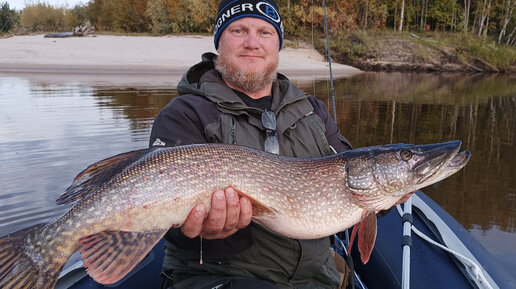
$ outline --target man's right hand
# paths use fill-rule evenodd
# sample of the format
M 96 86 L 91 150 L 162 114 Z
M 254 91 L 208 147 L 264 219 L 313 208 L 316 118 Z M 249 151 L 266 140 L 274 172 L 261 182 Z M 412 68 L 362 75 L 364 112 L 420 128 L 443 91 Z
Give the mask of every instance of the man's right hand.
M 205 239 L 220 239 L 225 238 L 233 234 L 237 231 L 248 226 L 251 221 L 252 215 L 252 206 L 250 200 L 245 197 L 240 197 L 233 188 L 229 187 L 224 191 L 221 190 L 215 191 L 212 195 L 210 211 L 206 211 L 206 207 L 201 204 L 194 207 L 183 224 L 181 228 L 184 235 L 190 238 L 194 238 L 200 236 Z

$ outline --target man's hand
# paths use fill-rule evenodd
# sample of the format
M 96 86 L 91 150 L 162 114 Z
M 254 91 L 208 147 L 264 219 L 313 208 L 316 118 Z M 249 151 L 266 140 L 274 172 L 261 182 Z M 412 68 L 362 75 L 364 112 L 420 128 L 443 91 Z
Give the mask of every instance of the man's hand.
M 252 215 L 252 206 L 250 200 L 245 197 L 240 197 L 233 188 L 229 187 L 225 191 L 219 190 L 212 194 L 211 204 L 211 208 L 207 213 L 205 205 L 200 204 L 193 208 L 181 228 L 184 235 L 190 238 L 201 236 L 205 239 L 220 239 L 225 238 L 233 234 L 237 231 L 248 226 L 251 221 Z

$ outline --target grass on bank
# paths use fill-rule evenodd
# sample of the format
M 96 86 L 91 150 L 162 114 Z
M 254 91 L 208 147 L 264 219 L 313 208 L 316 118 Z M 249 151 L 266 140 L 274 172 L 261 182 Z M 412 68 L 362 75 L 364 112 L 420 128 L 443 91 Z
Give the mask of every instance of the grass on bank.
M 332 53 L 337 61 L 348 63 L 358 62 L 364 59 L 368 56 L 368 52 L 372 51 L 376 42 L 387 39 L 401 39 L 410 41 L 430 48 L 448 52 L 452 54 L 460 60 L 465 62 L 472 57 L 481 59 L 501 71 L 507 71 L 509 67 L 516 65 L 516 47 L 503 44 L 497 44 L 495 39 L 491 37 L 484 38 L 479 36 L 461 33 L 439 32 L 409 33 L 406 32 L 400 33 L 392 31 L 376 31 L 356 30 L 331 39 L 331 45 Z M 323 38 L 319 38 L 314 41 L 314 47 L 326 56 L 326 40 Z
M 423 39 L 430 39 L 435 41 L 445 48 L 453 48 L 460 59 L 462 59 L 467 56 L 479 58 L 487 62 L 500 70 L 505 71 L 512 65 L 516 65 L 516 47 L 503 44 L 497 44 L 497 40 L 492 37 L 483 38 L 485 37 L 470 34 L 458 33 L 441 33 L 429 32 L 422 34 Z

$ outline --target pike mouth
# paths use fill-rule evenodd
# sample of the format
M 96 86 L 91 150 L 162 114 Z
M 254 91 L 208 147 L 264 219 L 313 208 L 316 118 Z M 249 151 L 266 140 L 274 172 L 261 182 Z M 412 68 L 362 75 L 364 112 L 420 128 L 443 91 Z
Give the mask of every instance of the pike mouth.
M 471 156 L 471 152 L 468 150 L 467 150 L 457 154 L 450 162 L 448 165 L 448 167 L 461 167 L 467 163 Z
M 456 153 L 453 157 L 453 153 L 447 157 L 444 155 L 435 158 L 430 161 L 425 163 L 418 169 L 422 176 L 420 180 L 419 178 L 418 184 L 422 184 L 431 179 L 436 182 L 445 178 L 453 174 L 459 170 L 466 165 L 469 160 L 471 156 L 471 152 L 468 150 L 462 151 L 464 152 Z M 433 169 L 430 171 L 426 171 L 431 167 L 433 162 Z M 457 152 L 459 148 L 457 146 L 456 150 Z

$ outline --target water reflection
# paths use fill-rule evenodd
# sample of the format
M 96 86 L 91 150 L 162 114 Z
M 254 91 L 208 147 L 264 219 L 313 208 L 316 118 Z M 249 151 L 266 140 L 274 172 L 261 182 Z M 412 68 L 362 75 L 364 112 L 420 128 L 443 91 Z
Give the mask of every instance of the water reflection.
M 101 88 L 96 90 L 93 96 L 97 101 L 99 107 L 112 110 L 115 114 L 115 118 L 123 118 L 130 121 L 130 133 L 140 141 L 148 141 L 150 129 L 154 119 L 159 112 L 173 97 L 177 96 L 177 89 L 161 89 L 147 88 L 143 89 L 127 88 Z
M 516 255 L 516 248 L 507 243 L 516 243 L 516 180 L 515 175 L 516 153 L 515 139 L 516 129 L 516 82 L 514 76 L 479 76 L 366 73 L 355 77 L 336 81 L 335 86 L 338 123 L 343 135 L 349 138 L 355 147 L 401 142 L 421 144 L 458 139 L 463 140 L 463 147 L 472 150 L 473 157 L 467 167 L 459 173 L 424 190 L 468 229 L 503 262 L 509 266 Z M 74 176 L 89 164 L 118 153 L 146 147 L 153 118 L 178 92 L 174 89 L 147 87 L 93 87 L 79 83 L 65 84 L 38 83 L 15 77 L 0 76 L 0 235 L 56 217 L 66 209 L 55 205 L 54 201 L 70 183 Z M 314 94 L 331 106 L 328 81 L 298 84 L 307 91 Z

